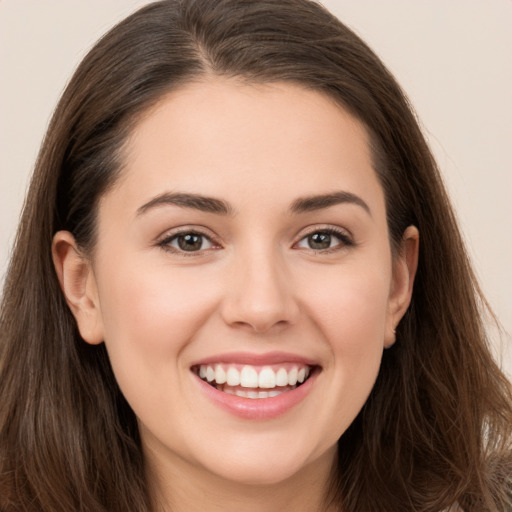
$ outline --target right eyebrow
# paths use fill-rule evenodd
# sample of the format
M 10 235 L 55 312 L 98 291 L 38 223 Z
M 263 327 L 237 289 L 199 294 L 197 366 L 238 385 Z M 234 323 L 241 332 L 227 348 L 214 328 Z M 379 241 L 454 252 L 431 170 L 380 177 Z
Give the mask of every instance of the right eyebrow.
M 194 209 L 205 212 L 223 215 L 232 215 L 234 211 L 233 207 L 228 203 L 219 199 L 198 194 L 184 193 L 173 193 L 165 192 L 153 198 L 137 209 L 137 215 L 141 215 L 149 210 L 159 206 L 172 205 L 184 208 Z

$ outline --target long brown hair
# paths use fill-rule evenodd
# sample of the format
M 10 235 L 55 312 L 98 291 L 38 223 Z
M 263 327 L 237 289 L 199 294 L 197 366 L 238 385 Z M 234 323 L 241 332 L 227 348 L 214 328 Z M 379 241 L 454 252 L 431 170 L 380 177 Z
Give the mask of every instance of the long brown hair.
M 329 95 L 365 124 L 371 139 L 374 167 L 385 193 L 391 246 L 396 250 L 406 227 L 414 223 L 421 233 L 419 264 L 411 306 L 398 327 L 396 344 L 385 352 L 377 382 L 365 406 L 339 442 L 339 456 L 328 498 L 345 512 L 436 512 L 458 503 L 466 511 L 504 511 L 512 508 L 512 389 L 490 355 L 481 315 L 486 307 L 473 274 L 438 170 L 404 94 L 378 58 L 357 36 L 314 1 L 303 0 L 176 0 L 153 3 L 133 14 L 105 35 L 80 64 L 58 105 L 39 154 L 6 279 L 0 317 L 0 508 L 4 511 L 151 511 L 151 506 L 136 419 L 115 382 L 104 345 L 92 346 L 83 342 L 61 292 L 51 259 L 51 242 L 56 230 L 70 230 L 85 251 L 95 243 L 95 217 L 98 201 L 122 171 L 123 145 L 138 118 L 170 90 L 209 75 L 232 76 L 250 82 L 288 81 Z

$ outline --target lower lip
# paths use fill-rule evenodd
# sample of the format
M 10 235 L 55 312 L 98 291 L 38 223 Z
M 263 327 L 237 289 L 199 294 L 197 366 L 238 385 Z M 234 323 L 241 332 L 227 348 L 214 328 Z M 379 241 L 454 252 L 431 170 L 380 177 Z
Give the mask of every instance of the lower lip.
M 256 420 L 265 420 L 275 418 L 281 416 L 304 400 L 311 390 L 317 377 L 316 370 L 303 384 L 293 390 L 284 392 L 277 396 L 273 397 L 258 399 L 252 399 L 229 394 L 219 390 L 204 381 L 197 376 L 195 377 L 202 390 L 213 403 L 230 413 L 243 419 Z

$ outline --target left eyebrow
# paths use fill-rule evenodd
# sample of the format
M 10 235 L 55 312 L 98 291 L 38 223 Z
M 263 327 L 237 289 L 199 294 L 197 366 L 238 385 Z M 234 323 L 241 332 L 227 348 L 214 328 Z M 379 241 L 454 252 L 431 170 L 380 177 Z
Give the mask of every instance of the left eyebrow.
M 305 197 L 296 199 L 291 205 L 290 210 L 293 213 L 302 213 L 319 210 L 340 204 L 353 204 L 359 206 L 371 216 L 372 216 L 370 208 L 364 200 L 358 196 L 352 193 L 344 191 L 336 191 L 336 192 L 325 194 Z

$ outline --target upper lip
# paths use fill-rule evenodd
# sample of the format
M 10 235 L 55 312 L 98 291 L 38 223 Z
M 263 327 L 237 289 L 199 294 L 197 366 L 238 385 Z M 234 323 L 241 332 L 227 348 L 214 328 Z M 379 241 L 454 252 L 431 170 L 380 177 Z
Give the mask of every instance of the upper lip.
M 283 363 L 296 363 L 311 366 L 318 366 L 318 362 L 306 357 L 297 354 L 275 351 L 260 354 L 244 352 L 233 352 L 218 354 L 195 361 L 191 365 L 191 367 L 219 363 L 249 365 L 256 366 L 275 365 Z

